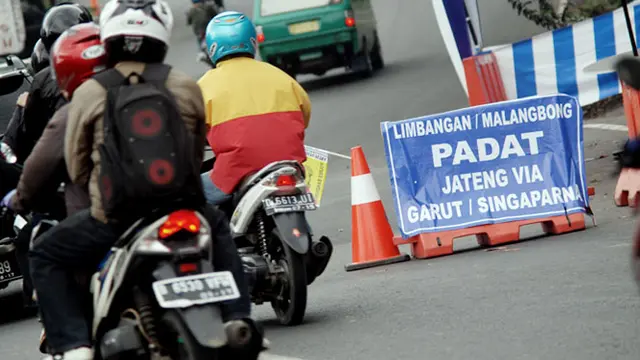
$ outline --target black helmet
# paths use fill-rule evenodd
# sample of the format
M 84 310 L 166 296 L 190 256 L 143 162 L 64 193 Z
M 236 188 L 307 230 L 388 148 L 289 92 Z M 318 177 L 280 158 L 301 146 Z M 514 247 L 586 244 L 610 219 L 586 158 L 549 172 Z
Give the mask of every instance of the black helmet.
M 49 65 L 49 54 L 45 48 L 43 42 L 39 39 L 36 43 L 34 47 L 33 51 L 31 55 L 31 66 L 34 72 L 37 73 L 41 70 Z
M 88 9 L 82 5 L 65 3 L 66 4 L 57 5 L 53 7 L 45 14 L 40 33 L 40 37 L 44 45 L 45 49 L 49 52 L 53 44 L 62 33 L 71 27 L 78 24 L 92 22 L 93 18 Z

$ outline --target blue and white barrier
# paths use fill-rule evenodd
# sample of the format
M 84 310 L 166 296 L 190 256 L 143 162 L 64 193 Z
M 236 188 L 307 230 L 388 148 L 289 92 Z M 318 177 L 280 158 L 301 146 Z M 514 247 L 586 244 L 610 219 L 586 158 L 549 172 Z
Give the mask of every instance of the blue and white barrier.
M 540 96 L 561 93 L 575 96 L 582 107 L 617 94 L 621 93 L 620 83 L 616 74 L 612 71 L 598 72 L 585 69 L 599 61 L 632 51 L 623 10 L 620 8 L 612 12 L 560 29 L 548 32 L 511 44 L 493 48 L 504 85 L 507 99 L 516 99 L 531 96 Z M 462 70 L 462 60 L 449 42 L 458 41 L 449 33 L 450 25 L 446 24 L 447 19 L 437 15 L 444 10 L 443 0 L 433 0 L 434 9 L 452 61 L 460 79 L 463 88 L 468 89 Z M 636 37 L 636 44 L 640 42 L 640 0 L 629 3 L 629 8 Z
M 563 93 L 577 97 L 582 107 L 622 92 L 617 75 L 613 72 L 601 73 L 585 71 L 585 67 L 609 57 L 632 51 L 623 10 L 620 8 L 612 12 L 560 29 L 538 35 L 494 50 L 503 81 L 508 100 L 530 96 Z M 635 0 L 629 8 L 637 37 L 640 26 L 640 2 Z

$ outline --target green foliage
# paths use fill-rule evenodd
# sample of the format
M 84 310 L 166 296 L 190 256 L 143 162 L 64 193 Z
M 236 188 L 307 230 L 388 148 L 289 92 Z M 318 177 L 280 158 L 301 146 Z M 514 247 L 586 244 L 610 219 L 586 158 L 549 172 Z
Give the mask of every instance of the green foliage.
M 585 0 L 581 1 L 569 0 L 569 3 L 564 11 L 560 16 L 555 12 L 551 3 L 547 0 L 506 0 L 518 14 L 546 29 L 551 30 L 559 28 L 590 18 L 594 17 L 613 10 L 621 6 L 621 0 Z

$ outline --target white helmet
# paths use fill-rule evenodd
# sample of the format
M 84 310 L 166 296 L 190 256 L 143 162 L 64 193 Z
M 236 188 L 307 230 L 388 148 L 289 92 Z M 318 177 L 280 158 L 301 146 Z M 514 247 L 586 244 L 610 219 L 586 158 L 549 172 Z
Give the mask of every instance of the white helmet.
M 168 48 L 174 21 L 173 15 L 169 5 L 163 0 L 111 0 L 105 4 L 101 11 L 99 22 L 101 30 L 101 40 L 104 42 L 111 39 L 123 37 L 140 37 L 154 39 L 163 43 Z

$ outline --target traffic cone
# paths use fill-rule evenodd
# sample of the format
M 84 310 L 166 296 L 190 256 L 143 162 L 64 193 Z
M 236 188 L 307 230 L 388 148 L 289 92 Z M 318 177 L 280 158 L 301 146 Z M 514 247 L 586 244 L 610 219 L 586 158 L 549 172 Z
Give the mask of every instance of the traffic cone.
M 386 215 L 383 204 L 366 160 L 361 145 L 351 149 L 351 191 L 352 213 L 352 263 L 344 266 L 346 271 L 350 271 L 368 268 L 376 266 L 396 263 L 410 260 L 410 256 L 406 254 L 401 254 L 393 242 L 394 235 Z
M 90 9 L 94 18 L 98 18 L 100 14 L 100 6 L 98 2 L 98 0 L 90 0 Z

